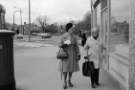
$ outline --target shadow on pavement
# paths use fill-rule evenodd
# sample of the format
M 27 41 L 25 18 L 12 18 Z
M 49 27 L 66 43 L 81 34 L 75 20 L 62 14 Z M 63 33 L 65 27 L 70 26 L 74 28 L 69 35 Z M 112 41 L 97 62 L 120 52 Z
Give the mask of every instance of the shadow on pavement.
M 26 90 L 26 89 L 19 87 L 17 87 L 16 90 Z

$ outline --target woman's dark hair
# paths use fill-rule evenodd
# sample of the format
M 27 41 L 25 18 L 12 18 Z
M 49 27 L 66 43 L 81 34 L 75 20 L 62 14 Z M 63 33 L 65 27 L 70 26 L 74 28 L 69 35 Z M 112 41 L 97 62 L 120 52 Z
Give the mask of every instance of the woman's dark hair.
M 66 28 L 67 33 L 68 31 L 73 25 L 72 23 L 71 23 L 67 23 Z

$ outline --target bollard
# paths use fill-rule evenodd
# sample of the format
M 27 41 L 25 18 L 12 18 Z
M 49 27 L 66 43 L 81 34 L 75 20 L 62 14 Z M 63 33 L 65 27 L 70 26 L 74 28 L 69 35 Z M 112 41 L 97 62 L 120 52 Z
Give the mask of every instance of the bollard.
M 13 38 L 14 32 L 7 30 L 0 30 L 0 90 L 14 90 L 16 89 L 14 70 L 14 62 L 13 58 L 14 60 L 13 51 Z

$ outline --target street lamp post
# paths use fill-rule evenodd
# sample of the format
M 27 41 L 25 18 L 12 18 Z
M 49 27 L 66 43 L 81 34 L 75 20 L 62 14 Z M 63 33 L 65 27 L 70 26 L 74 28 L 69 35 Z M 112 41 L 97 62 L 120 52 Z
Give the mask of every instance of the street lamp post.
M 15 22 L 14 24 L 15 21 L 15 13 L 18 12 L 20 13 L 20 28 L 22 33 L 22 12 L 21 8 L 13 7 L 19 9 L 19 10 L 13 12 L 13 29 L 14 27 Z
M 19 11 L 13 11 L 13 30 L 15 27 L 15 13 Z
M 13 29 L 14 31 L 15 23 L 15 12 L 17 11 L 14 11 L 13 14 Z
M 28 4 L 29 10 L 28 12 L 29 16 L 28 14 L 29 18 L 28 20 L 29 22 L 29 42 L 31 39 L 31 2 L 32 1 L 28 0 Z
M 21 33 L 22 31 L 22 11 L 20 7 L 20 19 L 21 29 Z

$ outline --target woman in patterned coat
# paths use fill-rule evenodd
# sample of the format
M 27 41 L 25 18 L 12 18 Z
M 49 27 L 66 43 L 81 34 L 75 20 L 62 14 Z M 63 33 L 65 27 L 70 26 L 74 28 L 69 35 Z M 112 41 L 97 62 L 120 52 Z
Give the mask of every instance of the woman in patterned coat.
M 79 63 L 78 63 L 80 59 L 80 53 L 78 45 L 77 40 L 74 34 L 73 35 L 74 28 L 72 23 L 68 23 L 66 26 L 66 33 L 62 36 L 60 44 L 60 48 L 61 46 L 68 54 L 68 58 L 66 59 L 61 60 L 60 63 L 60 70 L 63 74 L 64 78 L 64 83 L 63 88 L 66 89 L 69 85 L 69 87 L 73 87 L 73 85 L 71 81 L 72 73 L 75 72 L 79 71 Z M 68 75 L 68 79 L 67 81 L 67 77 Z

